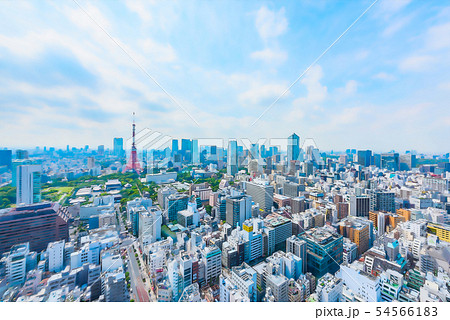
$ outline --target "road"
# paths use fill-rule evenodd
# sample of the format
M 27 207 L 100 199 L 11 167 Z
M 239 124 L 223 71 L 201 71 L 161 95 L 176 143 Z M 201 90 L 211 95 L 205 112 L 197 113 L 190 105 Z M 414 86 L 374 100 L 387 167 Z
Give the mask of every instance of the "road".
M 136 301 L 141 302 L 150 302 L 150 298 L 146 290 L 143 282 L 141 277 L 139 267 L 136 260 L 134 252 L 131 247 L 127 248 L 129 264 L 128 262 L 129 270 L 130 274 L 131 286 L 133 290 L 133 294 L 136 298 Z

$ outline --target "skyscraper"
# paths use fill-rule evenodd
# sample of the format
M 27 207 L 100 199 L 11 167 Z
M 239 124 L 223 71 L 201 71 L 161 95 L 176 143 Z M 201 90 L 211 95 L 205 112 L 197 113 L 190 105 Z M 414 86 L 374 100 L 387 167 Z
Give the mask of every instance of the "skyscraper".
M 299 136 L 294 133 L 292 135 L 288 137 L 287 154 L 287 160 L 289 164 L 291 160 L 292 161 L 297 160 L 299 159 L 300 151 L 299 142 L 300 144 L 299 137 Z
M 172 154 L 173 154 L 177 153 L 179 149 L 178 140 L 176 139 L 172 139 Z
M 17 167 L 16 178 L 17 179 L 16 184 L 17 188 L 16 195 L 16 201 L 17 205 L 25 204 L 26 205 L 41 202 L 41 172 L 42 168 L 41 165 L 21 165 Z
M 357 160 L 358 164 L 363 165 L 361 166 L 367 167 L 371 165 L 372 151 L 370 150 L 358 150 L 357 155 Z
M 181 151 L 183 155 L 185 161 L 190 162 L 191 160 L 191 154 L 192 144 L 191 140 L 187 139 L 182 139 L 181 142 Z
M 312 273 L 315 277 L 321 277 L 328 272 L 333 274 L 339 269 L 339 265 L 343 262 L 343 237 L 336 233 L 332 233 L 325 228 L 315 228 L 308 230 L 299 237 L 307 242 L 307 270 Z
M 251 218 L 252 212 L 252 199 L 250 196 L 242 195 L 240 196 L 230 197 L 226 199 L 226 222 L 234 228 L 238 225 L 242 227 L 244 221 Z
M 0 150 L 0 166 L 6 166 L 10 171 L 12 168 L 12 150 Z
M 22 150 L 18 149 L 17 151 L 16 149 L 16 159 L 20 160 L 24 159 L 28 159 L 29 157 L 29 155 L 27 150 Z
M 230 140 L 228 145 L 227 160 L 227 173 L 228 175 L 232 175 L 234 176 L 238 171 L 238 158 L 237 141 L 235 140 Z
M 200 163 L 199 150 L 198 140 L 194 139 L 193 139 L 191 144 L 192 148 L 192 163 L 194 164 L 198 164 Z
M 99 144 L 98 149 L 97 151 L 98 155 L 103 156 L 105 151 L 104 145 L 100 145 Z
M 115 156 L 120 158 L 123 157 L 124 151 L 123 138 L 114 138 L 114 141 L 113 152 Z
M 265 181 L 258 181 L 254 182 L 246 182 L 246 193 L 251 196 L 255 203 L 259 204 L 261 210 L 267 213 L 271 212 L 272 204 L 273 206 L 273 201 L 274 187 Z

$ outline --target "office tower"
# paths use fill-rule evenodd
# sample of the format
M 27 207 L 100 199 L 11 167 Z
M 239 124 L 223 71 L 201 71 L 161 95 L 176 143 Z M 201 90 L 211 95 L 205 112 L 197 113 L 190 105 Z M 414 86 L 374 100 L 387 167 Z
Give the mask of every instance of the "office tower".
M 98 148 L 97 153 L 99 156 L 103 156 L 105 152 L 105 148 L 104 145 L 99 145 Z
M 250 151 L 249 149 L 250 153 L 250 158 L 253 159 L 259 159 L 260 155 L 259 157 L 259 144 L 255 143 L 257 144 L 251 144 Z
M 127 283 L 125 278 L 125 274 L 122 272 L 116 272 L 112 273 L 108 273 L 103 276 L 102 287 L 102 292 L 105 298 L 105 302 L 125 302 L 129 300 L 127 287 Z
M 17 244 L 11 247 L 10 251 L 6 259 L 6 274 L 8 281 L 11 286 L 23 284 L 25 282 L 27 269 L 27 257 L 29 253 L 29 243 L 23 243 L 21 244 Z
M 347 154 L 343 154 L 339 156 L 339 163 L 345 165 L 347 165 L 348 161 L 348 156 Z
M 386 191 L 376 190 L 378 191 L 372 191 L 370 194 L 370 211 L 379 211 L 392 212 L 396 212 L 395 207 L 395 193 Z
M 199 153 L 199 149 L 198 140 L 194 139 L 193 139 L 191 143 L 191 147 L 192 163 L 195 164 L 199 164 L 200 162 Z
M 251 196 L 254 202 L 258 204 L 263 211 L 267 213 L 271 212 L 271 209 L 273 205 L 273 198 L 274 190 L 273 186 L 266 181 L 255 181 L 253 182 L 246 182 L 246 193 Z
M 290 252 L 302 259 L 302 273 L 306 273 L 307 267 L 307 243 L 296 235 L 292 235 L 291 237 L 286 240 L 286 252 Z
M 290 136 L 288 137 L 287 152 L 287 159 L 288 165 L 291 161 L 295 161 L 299 160 L 300 150 L 299 144 L 300 142 L 299 136 L 294 133 Z
M 235 140 L 230 140 L 228 145 L 227 156 L 227 175 L 231 175 L 234 176 L 238 171 L 238 158 L 237 141 Z
M 287 181 L 283 183 L 283 195 L 293 198 L 298 197 L 300 192 L 305 190 L 305 187 L 296 183 L 288 181 Z
M 171 187 L 163 187 L 158 190 L 158 194 L 157 199 L 158 203 L 163 210 L 165 210 L 167 209 L 166 204 L 166 200 L 169 195 L 178 193 L 177 192 L 177 190 L 175 188 Z
M 178 141 L 177 139 L 172 139 L 172 155 L 178 152 L 179 148 Z
M 337 214 L 337 218 L 339 219 L 343 219 L 348 216 L 349 210 L 349 203 L 345 202 L 340 202 L 336 204 Z
M 181 152 L 185 161 L 187 162 L 191 162 L 192 142 L 191 140 L 187 139 L 182 139 L 181 142 Z
M 243 195 L 239 196 L 230 197 L 226 199 L 226 222 L 234 228 L 238 225 L 242 227 L 245 220 L 251 218 L 252 214 L 252 199 L 250 196 Z
M 87 157 L 87 168 L 89 169 L 93 169 L 95 166 L 95 157 Z
M 113 152 L 115 156 L 120 158 L 123 157 L 124 153 L 124 149 L 123 138 L 114 138 Z
M 292 221 L 285 217 L 275 213 L 271 213 L 264 220 L 264 231 L 267 235 L 267 250 L 268 256 L 279 250 L 286 251 L 286 239 L 292 236 Z
M 137 153 L 137 149 L 135 143 L 135 129 L 134 112 L 133 114 L 132 135 L 132 146 L 131 150 L 130 157 L 126 166 L 124 169 L 124 172 L 131 171 L 133 171 L 139 174 L 143 171 L 142 167 L 138 159 Z
M 139 231 L 138 233 L 139 237 L 142 247 L 157 241 L 161 239 L 162 212 L 155 207 L 150 208 L 139 212 L 139 223 L 138 227 Z
M 48 265 L 48 271 L 58 273 L 56 272 L 60 272 L 63 269 L 64 265 L 64 257 L 65 241 L 64 239 L 59 241 L 49 243 L 47 247 Z
M 0 168 L 1 166 L 5 166 L 9 169 L 7 170 L 12 170 L 12 150 L 0 150 Z
M 362 166 L 367 167 L 371 165 L 372 151 L 370 150 L 358 150 L 357 157 L 357 163 L 361 165 Z
M 355 220 L 347 218 L 342 221 L 338 223 L 338 231 L 342 236 L 347 238 L 357 245 L 358 249 L 358 256 L 361 255 L 370 248 L 370 235 L 369 224 L 362 224 Z
M 267 153 L 266 151 L 266 147 L 263 143 L 263 145 L 261 145 L 260 150 L 260 154 L 262 158 L 265 158 Z
M 21 160 L 28 159 L 29 157 L 28 151 L 27 150 L 23 150 L 20 149 L 16 150 L 16 158 L 17 160 Z
M 219 277 L 221 273 L 221 250 L 216 246 L 209 246 L 202 250 L 201 250 L 205 271 L 204 269 L 205 275 L 205 282 L 210 285 L 218 282 Z
M 307 242 L 307 270 L 312 273 L 315 277 L 321 277 L 328 272 L 334 274 L 338 269 L 343 260 L 343 237 L 336 233 L 332 233 L 325 228 L 320 227 L 308 230 L 299 237 Z
M 416 159 L 416 155 L 412 154 L 408 153 L 410 154 L 400 155 L 399 160 L 400 170 L 408 171 L 411 170 L 416 167 L 417 163 Z
M 17 188 L 16 193 L 16 201 L 17 205 L 25 204 L 26 205 L 41 202 L 41 172 L 42 168 L 41 165 L 20 165 L 17 167 L 16 178 L 17 179 L 16 184 Z
M 39 252 L 47 248 L 48 243 L 60 240 L 68 240 L 68 224 L 69 214 L 66 208 L 62 207 L 57 203 L 41 203 L 14 208 L 5 213 L 0 213 L 0 254 L 9 250 L 13 245 L 25 242 L 29 242 L 30 250 Z
M 369 217 L 370 201 L 369 196 L 364 195 L 358 196 L 354 195 L 350 195 L 346 197 L 349 203 L 349 215 L 353 216 L 362 217 Z
M 165 208 L 166 217 L 167 217 L 169 221 L 176 221 L 178 212 L 182 210 L 186 210 L 188 205 L 189 198 L 187 195 L 183 194 L 172 194 L 168 196 L 167 195 Z
M 380 155 L 380 168 L 385 169 L 387 169 L 393 171 L 398 171 L 399 169 L 399 154 L 397 153 L 386 153 Z

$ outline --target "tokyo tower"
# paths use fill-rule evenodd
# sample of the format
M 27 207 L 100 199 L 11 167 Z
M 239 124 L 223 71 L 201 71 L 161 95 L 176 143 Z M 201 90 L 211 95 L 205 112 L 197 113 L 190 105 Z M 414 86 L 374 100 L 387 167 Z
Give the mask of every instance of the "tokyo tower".
M 143 171 L 143 170 L 139 161 L 138 160 L 137 155 L 137 151 L 135 143 L 135 123 L 134 119 L 135 113 L 133 113 L 132 135 L 132 145 L 130 157 L 126 166 L 123 172 L 134 171 L 139 174 Z

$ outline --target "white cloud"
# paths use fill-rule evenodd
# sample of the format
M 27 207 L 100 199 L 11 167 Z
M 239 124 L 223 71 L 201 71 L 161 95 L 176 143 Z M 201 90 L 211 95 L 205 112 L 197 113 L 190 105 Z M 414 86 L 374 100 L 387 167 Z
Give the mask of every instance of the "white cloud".
M 450 22 L 448 23 L 443 24 L 435 26 L 434 26 L 428 29 L 426 36 L 426 43 L 428 48 L 432 50 L 435 50 L 450 47 Z
M 383 80 L 388 81 L 392 81 L 396 79 L 392 74 L 389 74 L 385 72 L 380 72 L 376 74 L 372 77 L 375 79 Z
M 431 56 L 427 55 L 417 55 L 415 56 L 411 56 L 401 61 L 399 65 L 399 69 L 403 71 L 420 72 L 427 71 L 433 66 L 435 62 L 435 58 Z
M 149 38 L 140 41 L 140 45 L 146 55 L 149 55 L 151 59 L 160 62 L 173 62 L 177 60 L 177 56 L 173 47 L 169 44 L 160 44 Z
M 395 13 L 396 13 L 406 7 L 412 0 L 382 0 L 379 4 L 379 10 L 383 13 L 388 17 Z
M 302 97 L 295 100 L 293 104 L 304 104 L 311 105 L 318 104 L 324 101 L 328 96 L 328 92 L 327 87 L 322 85 L 320 81 L 323 75 L 322 69 L 320 65 L 314 65 L 304 77 L 301 81 L 302 84 L 306 86 L 307 92 L 306 97 Z
M 338 88 L 337 91 L 338 98 L 342 98 L 354 95 L 355 94 L 357 90 L 358 84 L 355 80 L 349 80 L 343 88 Z
M 389 24 L 384 30 L 382 34 L 383 34 L 384 37 L 388 37 L 392 36 L 399 31 L 404 27 L 411 22 L 412 18 L 412 16 L 405 16 L 407 17 L 398 18 L 394 19 L 393 23 Z
M 132 12 L 136 13 L 144 23 L 150 23 L 152 20 L 152 15 L 148 7 L 147 6 L 149 3 L 154 5 L 154 1 L 149 1 L 131 0 L 127 0 L 125 3 L 128 9 Z
M 260 51 L 256 51 L 251 54 L 252 59 L 260 60 L 266 63 L 277 64 L 281 64 L 287 60 L 287 54 L 285 51 L 270 49 L 271 48 L 267 48 L 265 49 Z
M 275 38 L 285 33 L 288 26 L 288 22 L 285 16 L 285 9 L 281 8 L 278 12 L 269 10 L 267 7 L 263 6 L 258 10 L 255 24 L 259 34 L 263 40 L 267 40 L 271 38 Z
M 257 105 L 267 100 L 274 100 L 280 96 L 284 91 L 287 87 L 283 85 L 277 84 L 254 84 L 250 89 L 240 94 L 239 94 L 238 98 L 242 105 L 246 106 L 253 105 Z M 286 97 L 289 95 L 289 91 L 283 96 Z M 270 103 L 273 101 L 268 101 L 266 102 Z

